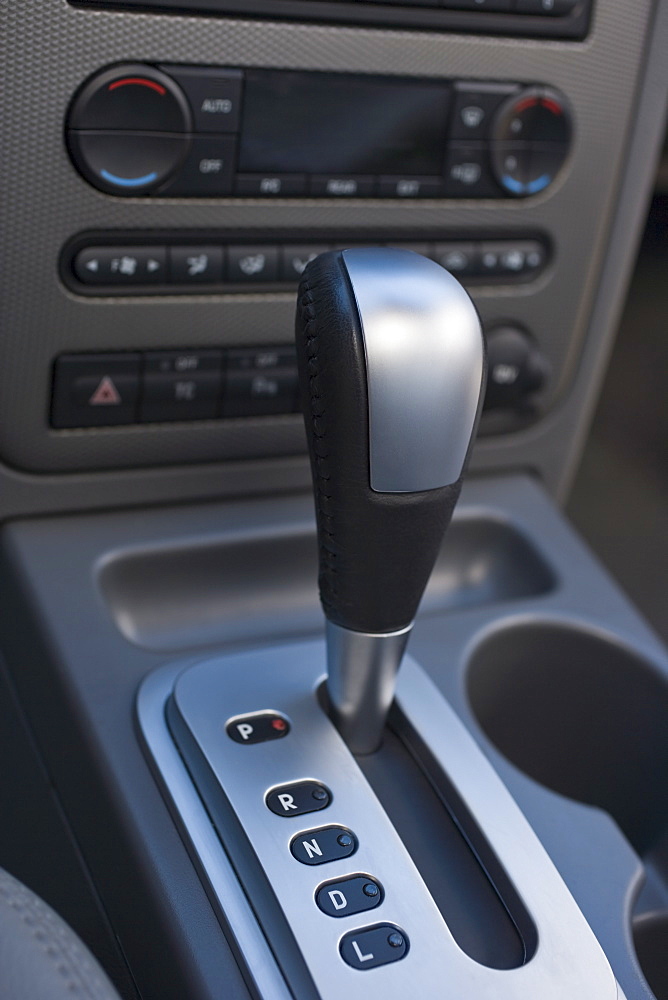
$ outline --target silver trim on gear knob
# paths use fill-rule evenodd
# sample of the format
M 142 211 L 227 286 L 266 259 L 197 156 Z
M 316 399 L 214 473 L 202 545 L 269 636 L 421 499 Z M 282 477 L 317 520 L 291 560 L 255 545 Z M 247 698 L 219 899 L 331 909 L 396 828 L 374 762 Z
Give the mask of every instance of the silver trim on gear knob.
M 480 320 L 471 298 L 456 279 L 435 262 L 410 251 L 388 248 L 362 248 L 342 251 L 356 302 L 365 346 L 369 413 L 370 485 L 375 492 L 420 492 L 450 485 L 460 478 L 470 445 L 483 388 L 484 344 Z
M 397 675 L 413 623 L 396 632 L 379 634 L 356 632 L 326 620 L 327 661 L 328 667 L 327 690 L 330 701 L 332 718 L 351 751 L 357 754 L 369 754 L 379 749 L 388 712 L 393 700 Z

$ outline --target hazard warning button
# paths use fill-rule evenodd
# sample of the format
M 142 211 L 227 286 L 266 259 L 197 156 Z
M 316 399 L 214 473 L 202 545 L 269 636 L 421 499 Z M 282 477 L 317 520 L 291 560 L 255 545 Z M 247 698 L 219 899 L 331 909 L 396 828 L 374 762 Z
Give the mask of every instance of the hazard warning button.
M 102 354 L 62 356 L 55 363 L 51 416 L 51 425 L 56 428 L 91 427 L 134 423 L 137 418 L 137 407 L 140 373 L 140 353 L 120 353 L 116 354 Z

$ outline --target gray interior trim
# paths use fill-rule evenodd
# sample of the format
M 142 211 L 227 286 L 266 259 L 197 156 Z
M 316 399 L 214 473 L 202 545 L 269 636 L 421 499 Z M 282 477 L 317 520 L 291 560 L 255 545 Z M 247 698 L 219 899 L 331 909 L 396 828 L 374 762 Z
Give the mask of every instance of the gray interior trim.
M 542 845 L 468 732 L 418 665 L 407 657 L 399 682 L 398 703 L 411 729 L 420 734 L 479 824 L 538 928 L 538 950 L 530 962 L 518 969 L 489 969 L 473 961 L 458 948 L 381 808 L 339 736 L 320 707 L 316 694 L 326 664 L 323 642 L 272 647 L 206 660 L 185 669 L 175 682 L 174 707 L 190 734 L 189 740 L 177 739 L 197 782 L 215 821 L 220 814 L 215 789 L 206 781 L 189 742 L 192 738 L 242 827 L 299 944 L 322 998 L 368 997 L 369 980 L 340 961 L 337 944 L 342 934 L 371 922 L 360 915 L 334 920 L 311 906 L 315 886 L 326 877 L 321 870 L 290 863 L 288 844 L 296 832 L 329 821 L 354 829 L 360 845 L 347 867 L 373 875 L 385 888 L 386 900 L 373 916 L 400 926 L 411 941 L 410 953 L 399 963 L 373 970 L 374 988 L 389 998 L 403 998 L 416 988 L 432 996 L 445 984 L 456 993 L 474 992 L 476 997 L 561 999 L 565 996 L 612 999 L 618 997 L 617 985 L 601 948 Z M 313 777 L 333 791 L 333 804 L 325 815 L 272 817 L 263 802 L 270 787 Z M 291 719 L 290 735 L 277 742 L 243 746 L 221 735 L 220 705 L 228 717 L 269 707 Z M 218 831 L 235 860 L 235 835 L 218 822 Z M 247 862 L 232 860 L 244 881 Z M 181 816 L 187 831 L 192 817 Z
M 291 1000 L 292 995 L 285 984 L 274 957 L 256 920 L 248 900 L 211 824 L 209 817 L 166 725 L 165 708 L 183 664 L 175 664 L 160 669 L 147 676 L 138 693 L 136 707 L 140 731 L 146 748 L 155 765 L 155 775 L 188 844 L 195 863 L 228 934 L 234 942 L 238 955 L 243 957 L 243 971 L 258 996 L 281 1000 Z
M 130 708 L 141 679 L 172 657 L 187 656 L 203 642 L 215 651 L 321 632 L 315 578 L 315 545 L 311 499 L 306 495 L 87 514 L 82 516 L 23 519 L 3 528 L 4 651 L 27 716 L 36 733 L 52 780 L 110 916 L 121 937 L 142 990 L 160 981 L 162 996 L 219 996 L 221 984 L 236 975 L 217 921 L 139 748 Z M 635 669 L 644 670 L 665 687 L 668 670 L 667 652 L 530 476 L 499 476 L 467 480 L 453 527 L 411 639 L 411 649 L 485 753 L 534 828 L 608 956 L 618 981 L 632 1000 L 652 1000 L 630 941 L 633 916 L 666 907 L 665 863 L 658 854 L 640 858 L 609 814 L 538 783 L 504 757 L 482 730 L 471 705 L 467 687 L 471 660 L 495 631 L 506 629 L 511 654 L 518 650 L 513 636 L 531 623 L 538 641 L 549 641 L 554 625 L 567 634 L 566 652 L 584 669 L 594 656 L 603 671 L 609 646 L 626 650 L 618 695 L 635 691 Z M 174 987 L 163 981 L 164 956 L 147 953 L 143 929 L 128 910 L 125 888 L 108 866 L 118 841 L 134 844 L 128 859 L 176 970 Z M 211 605 L 204 608 L 199 553 L 209 554 L 214 575 L 229 569 L 229 547 L 241 543 L 232 563 L 247 570 L 232 618 L 217 612 L 228 605 L 223 590 L 215 590 Z M 167 602 L 145 600 L 130 633 L 123 632 L 118 616 L 135 602 L 130 580 L 152 592 L 169 572 L 186 588 L 186 612 L 173 623 L 159 620 L 155 608 L 168 620 L 179 603 L 177 588 Z M 300 549 L 296 564 L 261 539 L 298 537 L 312 530 L 312 556 Z M 661 789 L 650 772 L 639 773 L 647 813 L 665 808 Z M 518 592 L 505 585 L 533 561 L 534 567 Z M 128 571 L 103 588 L 100 577 L 115 563 Z M 214 615 L 215 629 L 193 616 L 195 608 Z M 163 912 L 173 922 L 174 938 L 164 933 Z M 244 984 L 235 978 L 228 992 L 241 996 Z M 173 551 L 182 552 L 183 562 L 170 563 Z M 72 752 L 84 754 L 71 769 Z M 110 808 L 118 818 L 109 832 Z M 89 791 L 99 805 L 91 811 Z M 166 567 L 152 558 L 164 554 Z M 639 898 L 643 879 L 649 887 Z

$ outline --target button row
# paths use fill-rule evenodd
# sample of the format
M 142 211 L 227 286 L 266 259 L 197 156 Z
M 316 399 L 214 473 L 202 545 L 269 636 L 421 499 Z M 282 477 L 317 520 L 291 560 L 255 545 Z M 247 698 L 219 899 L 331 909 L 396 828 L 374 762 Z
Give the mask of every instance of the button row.
M 89 287 L 122 287 L 132 291 L 143 287 L 154 292 L 158 288 L 173 292 L 176 286 L 215 286 L 282 283 L 295 285 L 308 263 L 320 254 L 336 247 L 324 243 L 279 245 L 234 245 L 224 246 L 207 244 L 184 246 L 91 246 L 78 251 L 72 261 L 73 272 L 79 282 Z M 547 253 L 544 244 L 538 240 L 509 239 L 492 241 L 460 241 L 412 243 L 394 242 L 393 246 L 412 249 L 436 261 L 459 277 L 525 279 L 535 276 L 545 265 Z
M 339 944 L 339 951 L 344 961 L 354 969 L 363 970 L 379 967 L 402 959 L 408 952 L 409 942 L 405 933 L 394 924 L 381 923 L 346 932 Z M 335 918 L 347 917 L 379 908 L 385 897 L 385 891 L 377 879 L 367 874 L 357 873 L 319 883 L 313 895 L 317 906 L 326 915 Z M 313 866 L 344 860 L 354 854 L 359 846 L 354 832 L 340 825 L 331 825 L 297 833 L 290 842 L 290 851 L 293 857 L 302 864 Z M 280 817 L 297 816 L 325 809 L 332 803 L 333 795 L 325 785 L 312 779 L 292 782 L 270 789 L 265 796 L 265 803 L 271 812 Z M 236 742 L 252 742 L 252 734 L 260 719 L 261 734 L 267 733 L 267 719 L 287 721 L 276 713 L 265 712 L 229 720 L 226 726 L 227 733 Z M 245 725 L 252 731 L 239 740 L 239 729 Z M 255 742 L 264 742 L 274 736 L 260 735 Z
M 380 923 L 348 931 L 339 941 L 339 954 L 349 966 L 360 971 L 374 968 L 398 961 L 408 953 L 409 943 L 407 936 L 398 926 L 388 923 Z M 379 880 L 369 874 L 357 872 L 322 882 L 314 889 L 314 901 L 320 911 L 332 918 L 348 917 L 376 909 L 384 902 L 385 891 Z M 316 866 L 347 859 L 357 851 L 359 845 L 357 836 L 346 827 L 333 824 L 297 833 L 290 841 L 290 852 L 295 860 L 307 866 Z M 323 783 L 313 779 L 302 779 L 268 789 L 264 800 L 267 807 L 275 816 L 289 818 L 327 809 L 333 801 L 332 792 Z M 285 737 L 290 733 L 290 721 L 280 713 L 266 710 L 228 719 L 225 726 L 226 733 L 233 742 L 249 746 Z
M 177 196 L 222 197 L 231 195 L 250 198 L 321 197 L 330 198 L 389 198 L 405 200 L 432 198 L 500 198 L 505 193 L 495 177 L 492 164 L 499 154 L 496 142 L 486 141 L 494 112 L 517 87 L 491 84 L 487 90 L 482 86 L 457 88 L 451 128 L 452 139 L 447 146 L 443 176 L 397 175 L 279 173 L 274 174 L 234 173 L 238 141 L 232 137 L 200 136 L 194 138 L 176 179 L 160 192 L 165 197 Z M 105 145 L 104 157 L 120 154 L 121 137 L 117 134 L 108 139 L 109 151 Z M 141 140 L 155 142 L 154 158 L 164 154 L 157 146 L 163 142 L 162 137 L 146 137 Z M 137 143 L 137 134 L 127 139 Z M 96 135 L 94 141 L 98 145 L 102 140 Z M 93 149 L 86 153 L 92 157 Z
M 272 415 L 292 413 L 298 409 L 296 360 L 293 348 L 285 346 L 253 349 L 137 352 L 63 355 L 55 361 L 51 416 L 51 425 L 56 428 L 91 427 L 139 423 Z

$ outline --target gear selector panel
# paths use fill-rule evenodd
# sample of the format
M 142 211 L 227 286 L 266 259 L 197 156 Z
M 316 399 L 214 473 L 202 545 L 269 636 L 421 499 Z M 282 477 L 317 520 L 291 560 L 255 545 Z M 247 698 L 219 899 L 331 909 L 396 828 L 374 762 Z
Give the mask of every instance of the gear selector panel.
M 187 665 L 172 681 L 165 714 L 173 738 L 203 801 L 221 843 L 221 859 L 228 854 L 291 995 L 324 1000 L 368 1000 L 369 995 L 401 1000 L 413 994 L 438 997 L 444 983 L 453 996 L 495 996 L 502 1000 L 563 1000 L 563 996 L 587 996 L 589 1000 L 618 1000 L 617 986 L 600 947 L 534 833 L 489 764 L 442 697 L 416 664 L 407 659 L 398 688 L 397 731 L 409 740 L 417 731 L 460 795 L 517 892 L 519 901 L 504 900 L 518 926 L 535 928 L 525 942 L 526 964 L 504 969 L 483 966 L 461 949 L 405 846 L 346 745 L 320 705 L 318 694 L 327 664 L 323 642 L 310 642 L 236 653 Z M 284 739 L 247 746 L 225 736 L 226 721 L 247 716 L 250 706 L 268 704 L 291 725 Z M 184 815 L 184 830 L 197 843 L 198 834 Z M 216 865 L 215 852 L 208 851 L 204 865 Z M 276 796 L 277 809 L 267 808 Z

